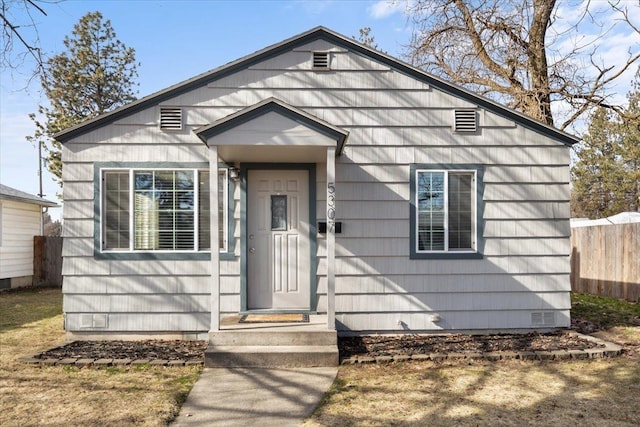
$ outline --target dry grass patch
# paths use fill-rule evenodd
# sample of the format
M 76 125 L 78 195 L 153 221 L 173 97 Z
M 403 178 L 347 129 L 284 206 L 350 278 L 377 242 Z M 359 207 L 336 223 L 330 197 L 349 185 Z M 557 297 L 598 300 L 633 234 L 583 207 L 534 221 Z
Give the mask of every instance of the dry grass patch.
M 625 348 L 622 358 L 537 362 L 531 361 L 472 362 L 462 361 L 453 363 L 413 362 L 341 366 L 335 383 L 313 415 L 306 421 L 305 426 L 491 426 L 498 425 L 511 426 L 534 425 L 572 426 L 583 425 L 608 427 L 637 426 L 640 419 L 640 316 L 640 305 L 611 299 L 574 294 L 572 317 L 584 324 L 590 323 L 598 332 L 593 334 L 603 339 L 619 343 Z
M 103 369 L 66 367 L 40 367 L 24 364 L 18 361 L 19 357 L 31 355 L 64 343 L 64 332 L 62 328 L 61 294 L 59 289 L 0 293 L 0 408 L 0 426 L 101 426 L 134 425 L 156 426 L 167 425 L 177 414 L 181 405 L 199 374 L 200 367 L 112 367 Z
M 463 426 L 492 425 L 542 425 L 571 426 L 585 424 L 603 426 L 633 426 L 640 417 L 640 407 L 636 404 L 640 391 L 640 367 L 634 359 L 603 359 L 559 362 L 537 362 L 513 361 L 496 363 L 484 362 L 449 364 L 438 364 L 431 362 L 412 362 L 381 365 L 354 365 L 341 367 L 337 380 L 320 407 L 304 425 L 309 426 L 334 426 L 423 425 L 438 426 L 459 425 Z

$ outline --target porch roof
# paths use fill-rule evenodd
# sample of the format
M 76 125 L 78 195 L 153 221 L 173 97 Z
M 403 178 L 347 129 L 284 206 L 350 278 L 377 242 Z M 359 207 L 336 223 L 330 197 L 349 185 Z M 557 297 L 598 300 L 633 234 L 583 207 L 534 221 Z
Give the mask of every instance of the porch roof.
M 220 158 L 228 162 L 275 162 L 326 161 L 326 147 L 336 147 L 336 156 L 341 154 L 346 143 L 349 132 L 295 107 L 275 98 L 268 98 L 252 106 L 245 108 L 212 123 L 194 130 L 194 133 L 208 146 L 217 145 Z

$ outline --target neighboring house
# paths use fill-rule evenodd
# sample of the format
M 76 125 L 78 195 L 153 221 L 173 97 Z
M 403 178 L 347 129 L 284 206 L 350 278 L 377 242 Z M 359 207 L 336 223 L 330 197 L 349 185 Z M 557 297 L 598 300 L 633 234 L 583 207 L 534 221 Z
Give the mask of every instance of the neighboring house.
M 569 239 L 569 151 L 576 138 L 437 78 L 325 28 L 316 28 L 61 132 L 56 137 L 63 145 L 64 214 L 63 285 L 66 327 L 70 337 L 160 336 L 197 337 L 218 329 L 224 316 L 248 312 L 301 312 L 326 314 L 328 328 L 350 333 L 407 331 L 522 330 L 570 326 Z
M 34 236 L 42 235 L 42 207 L 56 207 L 56 203 L 41 198 L 7 186 L 0 184 L 0 289 L 15 288 L 25 286 L 31 286 L 34 272 Z

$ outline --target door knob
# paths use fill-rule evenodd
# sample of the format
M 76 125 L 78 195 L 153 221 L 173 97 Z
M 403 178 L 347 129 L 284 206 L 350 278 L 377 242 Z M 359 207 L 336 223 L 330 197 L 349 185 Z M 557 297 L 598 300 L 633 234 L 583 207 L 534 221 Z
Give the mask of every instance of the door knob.
M 252 247 L 250 249 L 249 247 L 249 251 L 251 254 L 255 253 L 255 249 L 256 248 Z

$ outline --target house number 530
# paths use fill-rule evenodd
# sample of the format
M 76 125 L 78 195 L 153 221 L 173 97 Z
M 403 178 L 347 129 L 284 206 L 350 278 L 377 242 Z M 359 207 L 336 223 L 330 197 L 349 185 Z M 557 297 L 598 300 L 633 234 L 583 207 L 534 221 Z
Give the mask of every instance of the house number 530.
M 327 186 L 327 226 L 328 232 L 334 232 L 335 224 L 335 182 L 329 182 Z

